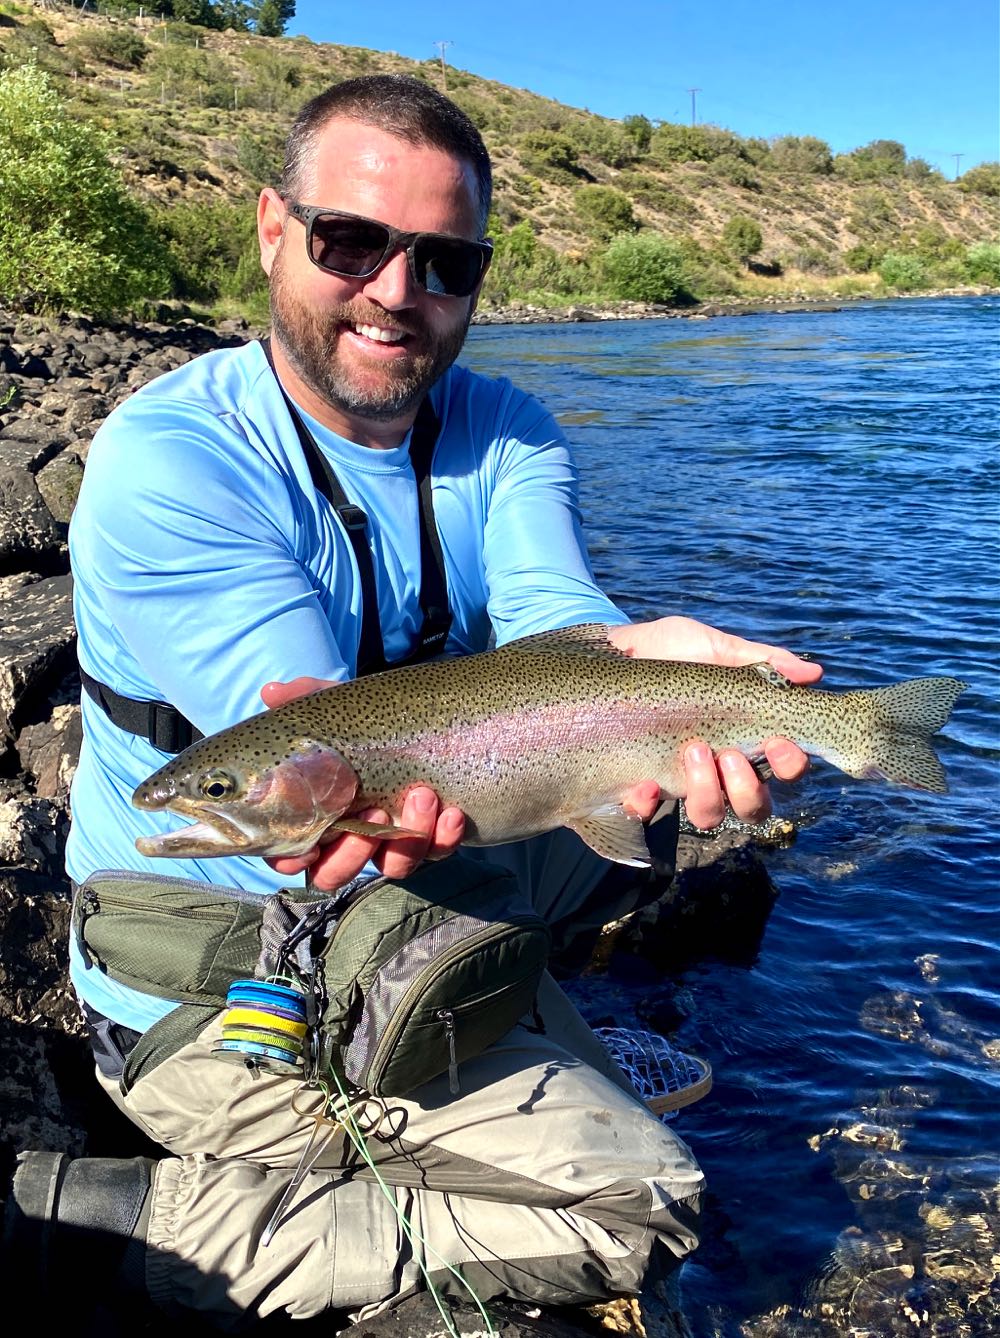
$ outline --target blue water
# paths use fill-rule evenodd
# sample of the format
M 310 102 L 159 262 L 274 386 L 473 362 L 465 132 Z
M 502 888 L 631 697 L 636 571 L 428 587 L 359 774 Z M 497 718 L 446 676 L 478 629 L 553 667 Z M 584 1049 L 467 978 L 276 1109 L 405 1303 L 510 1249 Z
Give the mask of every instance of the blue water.
M 952 791 L 939 797 L 851 780 L 818 762 L 800 784 L 775 788 L 775 810 L 801 823 L 793 846 L 765 857 L 779 896 L 747 965 L 705 958 L 670 978 L 616 981 L 620 997 L 641 1023 L 666 989 L 679 1019 L 674 1041 L 712 1061 L 715 1089 L 673 1125 L 697 1152 L 710 1184 L 704 1244 L 684 1271 L 685 1306 L 696 1335 L 916 1331 L 898 1303 L 919 1284 L 933 1313 L 946 1287 L 958 1292 L 952 1313 L 980 1316 L 940 1332 L 993 1333 L 988 1262 L 996 1237 L 1000 1144 L 1000 861 L 996 842 L 1000 751 L 1000 516 L 997 435 L 1000 299 L 971 297 L 854 304 L 838 313 L 473 329 L 466 358 L 478 371 L 507 376 L 545 400 L 578 451 L 587 536 L 599 581 L 634 618 L 681 612 L 743 635 L 809 652 L 825 666 L 828 687 L 876 686 L 903 677 L 945 673 L 970 683 L 939 743 Z M 839 1318 L 813 1329 L 811 1304 L 832 1298 Z

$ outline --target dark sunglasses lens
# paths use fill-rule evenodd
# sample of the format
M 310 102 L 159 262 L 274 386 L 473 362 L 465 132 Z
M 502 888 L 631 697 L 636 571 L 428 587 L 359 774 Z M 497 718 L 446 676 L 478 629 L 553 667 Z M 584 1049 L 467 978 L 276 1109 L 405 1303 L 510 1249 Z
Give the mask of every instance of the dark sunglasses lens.
M 417 282 L 429 292 L 436 295 L 467 296 L 473 291 L 483 272 L 483 253 L 477 245 L 457 239 L 425 236 L 418 237 L 414 244 L 413 256 Z
M 377 268 L 389 244 L 389 231 L 379 223 L 320 215 L 313 220 L 311 239 L 311 258 L 320 266 L 343 275 L 364 276 Z

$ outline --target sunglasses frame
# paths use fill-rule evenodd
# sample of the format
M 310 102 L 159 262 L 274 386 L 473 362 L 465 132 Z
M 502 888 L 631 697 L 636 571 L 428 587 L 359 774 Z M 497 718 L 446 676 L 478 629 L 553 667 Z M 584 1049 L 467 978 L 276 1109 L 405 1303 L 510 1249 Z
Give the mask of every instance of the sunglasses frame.
M 309 205 L 287 198 L 282 198 L 286 211 L 305 226 L 307 255 L 311 262 L 323 272 L 350 279 L 367 279 L 374 275 L 400 250 L 404 251 L 414 283 L 423 291 L 434 297 L 460 298 L 470 296 L 487 272 L 493 256 L 493 242 L 486 240 L 473 241 L 450 234 L 424 231 L 416 232 L 404 232 L 378 220 L 322 206 Z M 313 240 L 314 224 L 318 218 L 330 216 L 383 229 L 388 235 L 387 245 L 375 265 L 361 273 L 353 273 L 336 269 L 317 260 L 313 253 Z M 423 239 L 441 240 L 451 243 L 459 242 L 479 252 L 481 264 L 479 273 L 474 283 L 467 293 L 436 293 L 426 287 L 418 278 L 414 247 Z

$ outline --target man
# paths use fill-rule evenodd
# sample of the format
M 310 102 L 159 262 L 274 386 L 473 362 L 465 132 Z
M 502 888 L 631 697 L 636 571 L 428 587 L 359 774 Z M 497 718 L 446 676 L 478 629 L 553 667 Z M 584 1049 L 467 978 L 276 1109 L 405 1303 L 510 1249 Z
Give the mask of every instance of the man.
M 455 366 L 489 261 L 490 164 L 478 132 L 454 105 L 416 80 L 381 76 L 342 83 L 305 106 L 291 132 L 281 190 L 264 189 L 257 210 L 262 263 L 271 280 L 272 342 L 210 354 L 148 385 L 111 416 L 95 440 L 71 534 L 84 695 L 85 740 L 75 785 L 67 869 L 77 885 L 98 869 L 133 869 L 270 894 L 305 869 L 318 890 L 339 888 L 373 862 L 393 879 L 457 850 L 464 818 L 424 786 L 408 793 L 401 822 L 413 835 L 383 841 L 352 832 L 302 858 L 145 861 L 134 838 L 177 826 L 168 815 L 134 811 L 130 794 L 184 738 L 185 721 L 207 734 L 252 713 L 296 694 L 373 666 L 425 650 L 462 654 L 543 630 L 596 621 L 614 624 L 613 642 L 629 654 L 735 663 L 767 660 L 799 682 L 819 674 L 785 651 L 742 641 L 682 618 L 632 626 L 595 586 L 580 533 L 573 466 L 554 420 L 530 397 Z M 436 1080 L 399 1102 L 404 1132 L 375 1130 L 369 1142 L 387 1188 L 351 1171 L 342 1138 L 329 1141 L 266 1246 L 264 1229 L 293 1179 L 316 1123 L 295 1079 L 253 1076 L 212 1056 L 219 1022 L 136 1077 L 134 1061 L 177 1007 L 96 970 L 73 942 L 72 974 L 94 1036 L 101 1083 L 126 1115 L 173 1154 L 155 1164 L 29 1159 L 15 1194 L 25 1218 L 51 1217 L 56 1251 L 70 1226 L 97 1229 L 109 1245 L 103 1266 L 122 1286 L 138 1279 L 161 1307 L 198 1310 L 225 1327 L 270 1313 L 373 1312 L 422 1285 L 421 1262 L 440 1290 L 573 1304 L 637 1290 L 650 1263 L 675 1264 L 696 1242 L 701 1175 L 685 1145 L 644 1110 L 551 979 L 538 997 L 544 1031 L 519 1027 L 465 1067 L 460 1097 Z M 567 833 L 501 851 L 546 916 L 569 931 L 587 896 L 599 895 L 608 867 Z M 746 819 L 767 813 L 767 793 L 742 755 L 714 756 L 696 739 L 687 749 L 688 813 L 706 827 L 722 819 L 725 799 Z M 429 531 L 438 538 L 450 622 L 426 595 Z M 430 431 L 432 516 L 427 517 L 409 447 Z M 766 755 L 779 777 L 800 775 L 806 759 L 788 740 L 770 740 Z M 644 781 L 629 798 L 645 821 L 659 805 L 658 787 Z M 338 512 L 316 486 L 331 465 L 347 500 Z M 437 421 L 425 430 L 417 419 L 426 400 Z M 355 547 L 361 508 L 365 548 Z M 408 1246 L 400 1222 L 418 1229 Z

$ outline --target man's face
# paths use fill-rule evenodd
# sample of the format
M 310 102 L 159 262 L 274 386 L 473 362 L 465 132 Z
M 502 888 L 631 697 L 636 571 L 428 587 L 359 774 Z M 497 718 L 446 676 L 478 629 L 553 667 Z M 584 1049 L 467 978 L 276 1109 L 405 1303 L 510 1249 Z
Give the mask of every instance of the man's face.
M 414 282 L 405 253 L 397 252 L 370 278 L 341 277 L 319 270 L 307 256 L 305 225 L 287 215 L 275 192 L 265 192 L 261 205 L 262 259 L 270 277 L 272 321 L 275 333 L 298 377 L 332 412 L 335 425 L 362 441 L 361 423 L 408 426 L 427 389 L 459 355 L 478 294 L 463 298 L 430 295 Z M 471 166 L 434 147 L 412 144 L 353 120 L 332 120 L 321 134 L 310 177 L 301 184 L 300 201 L 374 219 L 406 232 L 444 232 L 472 240 L 479 238 L 474 172 Z M 282 215 L 283 230 L 275 246 L 267 245 L 268 218 L 273 231 Z

